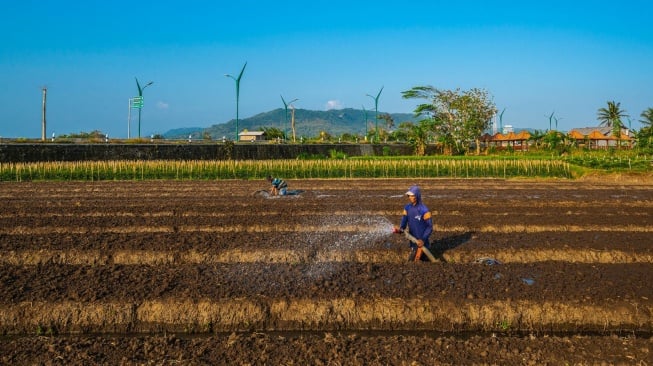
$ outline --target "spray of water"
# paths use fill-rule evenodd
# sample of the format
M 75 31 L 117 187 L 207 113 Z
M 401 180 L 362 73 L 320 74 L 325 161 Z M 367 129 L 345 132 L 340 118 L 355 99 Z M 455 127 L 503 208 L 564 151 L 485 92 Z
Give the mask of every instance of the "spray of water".
M 393 225 L 386 217 L 371 217 L 357 217 L 353 219 L 349 218 L 348 225 L 354 225 L 361 229 L 355 233 L 342 233 L 334 242 L 329 244 L 330 249 L 344 250 L 371 249 L 369 248 L 379 247 L 379 242 L 386 238 L 392 233 Z
M 387 247 L 387 240 L 393 231 L 393 225 L 387 218 L 379 216 L 351 215 L 333 215 L 324 217 L 318 222 L 312 223 L 321 227 L 320 232 L 306 233 L 306 241 L 314 251 L 309 257 L 309 264 L 305 274 L 306 278 L 330 278 L 336 276 L 337 267 L 341 265 L 317 260 L 310 261 L 318 257 L 320 252 L 329 251 L 353 251 L 363 249 L 377 249 L 382 250 Z M 355 227 L 360 229 L 354 232 L 335 230 L 340 226 Z

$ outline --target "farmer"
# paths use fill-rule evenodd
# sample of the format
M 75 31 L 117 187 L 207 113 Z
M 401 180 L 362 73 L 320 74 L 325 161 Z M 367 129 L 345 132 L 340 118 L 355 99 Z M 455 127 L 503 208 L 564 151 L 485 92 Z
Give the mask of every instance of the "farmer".
M 404 208 L 400 226 L 396 230 L 402 233 L 408 226 L 409 233 L 417 239 L 417 244 L 410 242 L 411 251 L 408 260 L 414 262 L 418 247 L 425 247 L 430 250 L 429 238 L 433 231 L 432 214 L 426 206 L 422 203 L 420 188 L 416 185 L 412 185 L 405 194 L 408 198 L 409 202 Z M 422 253 L 419 260 L 428 261 L 426 255 Z
M 286 181 L 280 178 L 273 178 L 272 176 L 268 176 L 267 179 L 270 183 L 271 184 L 270 193 L 273 196 L 279 195 L 284 197 L 287 193 L 287 185 Z

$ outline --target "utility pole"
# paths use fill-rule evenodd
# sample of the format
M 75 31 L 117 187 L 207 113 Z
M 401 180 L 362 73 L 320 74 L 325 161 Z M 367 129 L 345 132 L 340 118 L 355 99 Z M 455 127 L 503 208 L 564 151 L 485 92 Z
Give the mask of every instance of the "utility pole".
M 43 85 L 42 90 L 42 129 L 41 140 L 45 142 L 46 136 L 46 111 L 47 91 L 47 87 Z

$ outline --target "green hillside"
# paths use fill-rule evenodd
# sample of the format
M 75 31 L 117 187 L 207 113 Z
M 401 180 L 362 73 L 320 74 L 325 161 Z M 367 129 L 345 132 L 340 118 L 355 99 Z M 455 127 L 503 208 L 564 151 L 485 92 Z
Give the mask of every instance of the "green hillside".
M 325 131 L 333 136 L 339 136 L 344 133 L 364 135 L 366 129 L 364 111 L 357 109 L 348 108 L 339 110 L 317 111 L 302 109 L 295 109 L 295 125 L 297 137 L 313 137 L 319 135 L 320 131 Z M 287 131 L 289 136 L 291 132 L 290 127 L 291 111 L 288 111 L 288 123 L 285 127 L 285 110 L 281 108 L 267 112 L 261 113 L 251 117 L 240 119 L 238 128 L 240 132 L 244 129 L 255 131 L 264 128 L 276 128 Z M 214 139 L 219 139 L 225 136 L 233 140 L 235 133 L 235 118 L 225 123 L 213 125 L 207 128 L 179 129 L 170 130 L 164 134 L 164 138 L 187 138 L 191 130 L 193 136 L 203 136 L 206 132 Z M 394 121 L 395 129 L 398 123 L 416 120 L 412 113 L 390 113 Z M 374 128 L 374 111 L 367 111 L 367 118 L 370 128 Z M 385 120 L 378 120 L 379 128 L 385 127 Z M 379 115 L 383 114 L 379 110 Z

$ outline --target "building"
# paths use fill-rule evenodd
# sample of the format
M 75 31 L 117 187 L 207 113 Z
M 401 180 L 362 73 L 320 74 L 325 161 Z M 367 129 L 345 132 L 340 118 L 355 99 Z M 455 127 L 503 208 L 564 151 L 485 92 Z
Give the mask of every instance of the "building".
M 618 146 L 626 148 L 631 148 L 633 143 L 632 133 L 629 129 L 621 127 L 621 137 L 614 136 L 612 127 L 585 127 L 583 128 L 576 128 L 569 131 L 568 135 L 572 138 L 576 140 L 577 146 L 582 147 L 586 147 L 590 149 L 605 149 Z
M 515 150 L 525 151 L 528 150 L 528 145 L 527 141 L 529 140 L 531 136 L 529 132 L 525 130 L 523 130 L 516 134 L 512 131 L 506 134 L 498 133 L 492 136 L 488 136 L 489 138 L 490 145 L 496 147 L 500 149 L 505 149 L 509 147 Z
M 239 141 L 250 142 L 264 141 L 266 140 L 264 131 L 248 131 L 244 130 L 244 131 L 238 134 L 239 138 Z

